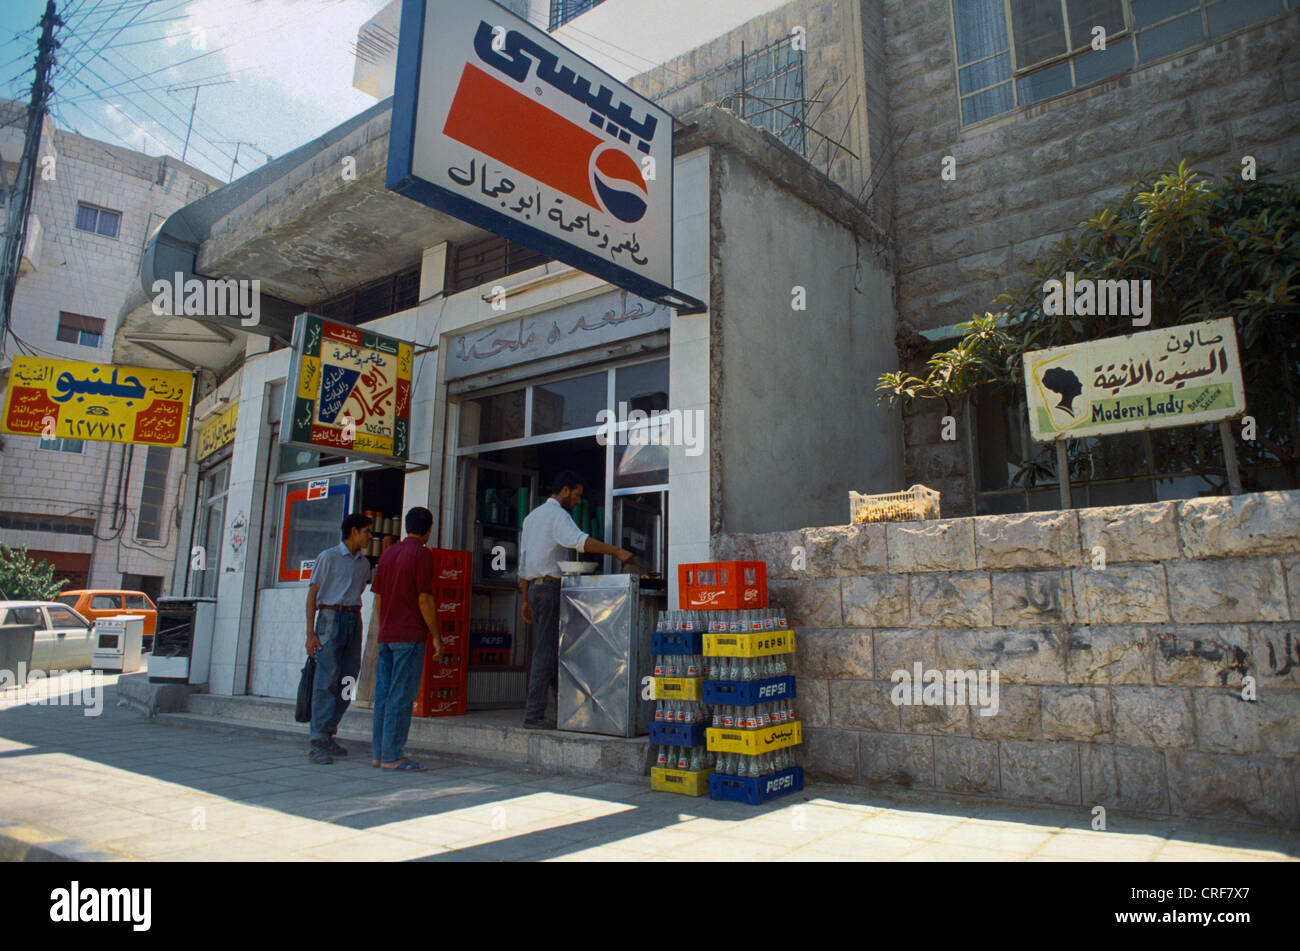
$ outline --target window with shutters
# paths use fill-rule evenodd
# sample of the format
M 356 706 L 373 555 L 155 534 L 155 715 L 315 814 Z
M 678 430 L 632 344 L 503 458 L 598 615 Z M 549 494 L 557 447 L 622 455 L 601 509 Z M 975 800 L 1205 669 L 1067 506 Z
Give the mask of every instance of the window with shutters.
M 56 335 L 56 339 L 62 342 L 97 348 L 101 346 L 105 324 L 103 319 L 64 312 L 60 312 Z

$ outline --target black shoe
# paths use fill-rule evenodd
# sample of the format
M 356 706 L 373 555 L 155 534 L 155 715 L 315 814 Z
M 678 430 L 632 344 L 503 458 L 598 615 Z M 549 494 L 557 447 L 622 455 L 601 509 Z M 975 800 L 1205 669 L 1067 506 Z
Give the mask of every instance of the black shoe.
M 536 730 L 557 730 L 557 721 L 548 719 L 540 719 L 530 720 L 526 719 L 523 724 L 525 729 Z
M 312 763 L 320 765 L 328 765 L 333 763 L 333 759 L 327 746 L 325 741 L 316 740 L 312 740 L 309 752 L 309 759 Z
M 335 740 L 332 735 L 325 740 L 325 749 L 333 756 L 348 756 L 348 750 Z

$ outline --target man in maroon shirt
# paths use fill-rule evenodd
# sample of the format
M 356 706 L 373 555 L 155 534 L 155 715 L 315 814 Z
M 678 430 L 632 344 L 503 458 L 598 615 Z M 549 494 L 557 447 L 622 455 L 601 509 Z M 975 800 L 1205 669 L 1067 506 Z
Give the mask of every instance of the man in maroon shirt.
M 431 644 L 433 662 L 439 660 L 443 652 L 436 616 L 436 604 L 432 589 L 434 577 L 433 555 L 426 546 L 433 526 L 433 514 L 425 507 L 414 507 L 405 515 L 406 539 L 388 549 L 380 558 L 372 585 L 374 608 L 380 619 L 377 641 L 377 666 L 373 713 L 373 764 L 386 769 L 421 770 L 421 765 L 401 755 L 409 732 L 413 704 L 421 679 L 426 638 Z

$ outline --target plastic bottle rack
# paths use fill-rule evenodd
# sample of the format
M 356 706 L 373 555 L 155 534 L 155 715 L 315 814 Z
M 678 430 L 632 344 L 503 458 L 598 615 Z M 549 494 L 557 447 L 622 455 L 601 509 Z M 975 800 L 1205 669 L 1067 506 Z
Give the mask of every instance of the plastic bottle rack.
M 802 770 L 793 757 L 803 735 L 792 705 L 797 689 L 791 667 L 794 638 L 779 607 L 758 610 L 662 611 L 653 639 L 655 719 L 650 729 L 652 789 L 756 804 L 803 788 Z
M 702 694 L 713 715 L 706 733 L 706 749 L 716 754 L 715 769 L 709 780 L 709 797 L 756 804 L 803 789 L 802 767 L 795 762 L 795 748 L 802 743 L 802 725 L 795 716 L 792 702 L 796 695 L 796 678 L 790 674 L 795 643 L 792 630 L 771 630 L 736 632 L 704 632 L 703 649 L 709 675 Z
M 703 702 L 704 668 L 703 645 L 700 632 L 688 630 L 665 630 L 662 616 L 651 645 L 654 654 L 653 691 L 655 714 L 650 729 L 652 762 L 651 785 L 653 790 L 700 796 L 706 794 L 714 759 L 707 750 L 705 733 L 709 714 Z

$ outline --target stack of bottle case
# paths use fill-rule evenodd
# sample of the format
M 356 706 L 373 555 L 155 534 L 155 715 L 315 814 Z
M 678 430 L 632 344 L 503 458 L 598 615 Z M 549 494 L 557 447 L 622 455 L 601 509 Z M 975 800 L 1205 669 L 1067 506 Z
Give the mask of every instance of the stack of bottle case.
M 703 624 L 698 612 L 664 611 L 660 615 L 652 641 L 655 714 L 650 729 L 651 748 L 654 760 L 651 771 L 651 789 L 700 796 L 707 792 L 711 765 L 704 741 L 708 714 L 702 702 L 704 676 L 702 635 Z
M 430 652 L 426 649 L 421 685 L 414 706 L 414 715 L 420 717 L 463 715 L 466 711 L 466 690 L 468 670 L 467 633 L 470 603 L 470 552 L 445 549 L 431 549 L 434 565 L 433 592 L 444 656 L 435 664 Z
M 764 562 L 720 562 L 679 566 L 679 586 L 683 602 L 722 605 L 726 610 L 711 612 L 702 645 L 710 673 L 703 686 L 703 700 L 712 713 L 706 733 L 706 749 L 715 756 L 715 769 L 709 780 L 710 797 L 758 804 L 803 788 L 802 768 L 795 762 L 795 747 L 801 744 L 802 731 L 793 706 L 797 686 L 792 671 L 794 636 L 781 609 L 768 605 Z

